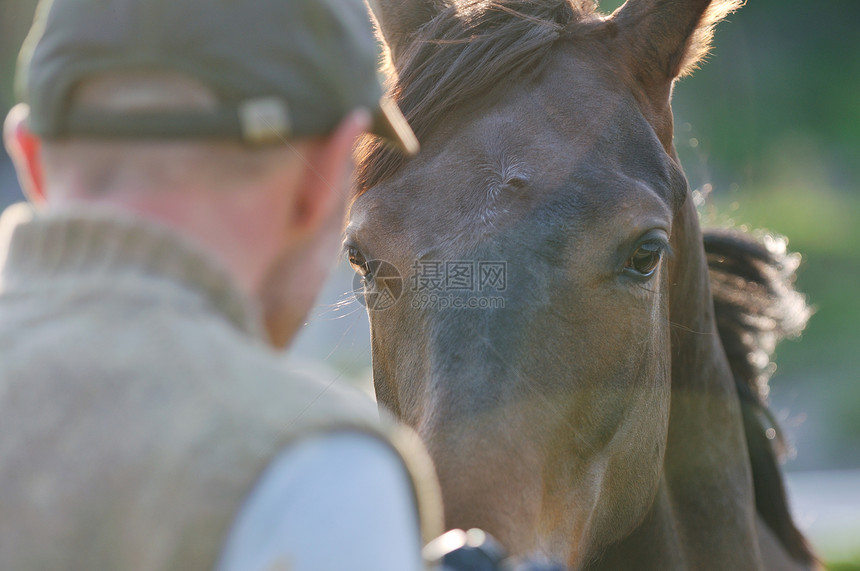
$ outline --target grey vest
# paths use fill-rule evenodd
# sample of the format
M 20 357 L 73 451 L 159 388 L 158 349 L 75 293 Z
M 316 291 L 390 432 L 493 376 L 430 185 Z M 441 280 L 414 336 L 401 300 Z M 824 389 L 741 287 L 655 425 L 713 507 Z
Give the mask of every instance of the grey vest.
M 404 445 L 395 430 L 381 426 L 374 406 L 357 394 L 284 371 L 283 360 L 264 343 L 256 311 L 209 258 L 168 230 L 133 220 L 84 212 L 33 218 L 18 207 L 6 213 L 0 223 L 0 252 L 8 248 L 0 283 L 0 569 L 185 570 L 213 568 L 235 515 L 267 465 L 290 441 L 319 431 L 346 427 L 370 432 L 399 449 L 413 475 L 427 537 L 440 531 L 440 506 L 425 455 L 411 442 Z

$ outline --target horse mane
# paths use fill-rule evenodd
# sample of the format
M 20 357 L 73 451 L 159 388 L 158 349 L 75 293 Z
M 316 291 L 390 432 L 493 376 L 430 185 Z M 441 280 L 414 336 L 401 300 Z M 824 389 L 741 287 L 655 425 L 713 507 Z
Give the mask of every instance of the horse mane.
M 788 253 L 786 239 L 766 234 L 757 237 L 735 229 L 710 229 L 704 232 L 703 237 L 709 270 L 718 331 L 734 377 L 741 405 L 744 429 L 752 470 L 756 507 L 759 514 L 793 558 L 811 566 L 816 559 L 811 548 L 794 523 L 789 510 L 785 487 L 779 468 L 779 460 L 785 451 L 785 439 L 776 420 L 766 405 L 769 378 L 776 369 L 771 360 L 777 344 L 781 339 L 799 336 L 811 314 L 804 297 L 794 289 L 795 272 L 800 260 L 798 255 Z
M 575 23 L 588 21 L 597 13 L 594 0 L 460 0 L 443 4 L 436 16 L 419 28 L 399 59 L 396 72 L 389 69 L 392 81 L 388 95 L 397 103 L 420 140 L 452 109 L 479 96 L 484 96 L 497 88 L 503 81 L 522 80 L 539 75 L 548 60 L 546 56 L 557 40 L 565 37 Z M 405 161 L 405 156 L 376 137 L 367 136 L 357 145 L 356 194 L 361 194 L 398 171 Z

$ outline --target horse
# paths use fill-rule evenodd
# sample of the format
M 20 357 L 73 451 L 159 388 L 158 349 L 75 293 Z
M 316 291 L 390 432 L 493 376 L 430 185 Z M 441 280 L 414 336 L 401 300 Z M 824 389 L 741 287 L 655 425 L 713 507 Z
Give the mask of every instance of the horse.
M 573 569 L 738 570 L 818 568 L 817 558 L 791 518 L 778 462 L 779 431 L 764 401 L 773 347 L 780 338 L 800 333 L 809 314 L 804 297 L 792 288 L 797 259 L 776 236 L 751 236 L 735 230 L 701 231 L 695 202 L 674 147 L 671 96 L 676 79 L 690 73 L 708 52 L 716 23 L 740 6 L 740 0 L 630 0 L 607 16 L 590 0 L 371 0 L 371 8 L 387 53 L 390 97 L 398 103 L 421 141 L 422 152 L 410 159 L 372 136 L 361 142 L 344 248 L 367 293 L 388 302 L 370 310 L 373 381 L 378 401 L 421 435 L 436 465 L 448 528 L 483 528 L 515 554 L 562 562 Z

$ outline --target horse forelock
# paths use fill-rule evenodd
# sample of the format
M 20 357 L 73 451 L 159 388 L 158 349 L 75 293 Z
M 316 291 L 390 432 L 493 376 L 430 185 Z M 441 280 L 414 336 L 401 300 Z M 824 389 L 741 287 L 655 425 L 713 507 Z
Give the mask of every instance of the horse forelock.
M 389 95 L 399 105 L 419 139 L 423 141 L 430 130 L 452 109 L 493 91 L 503 81 L 524 80 L 538 75 L 549 60 L 549 52 L 558 40 L 564 38 L 579 24 L 587 24 L 596 18 L 596 4 L 591 0 L 465 0 L 448 5 L 415 33 L 411 42 L 405 49 L 397 70 L 391 73 Z M 358 195 L 393 175 L 404 165 L 406 158 L 400 151 L 389 146 L 376 136 L 366 136 L 357 147 L 356 189 Z

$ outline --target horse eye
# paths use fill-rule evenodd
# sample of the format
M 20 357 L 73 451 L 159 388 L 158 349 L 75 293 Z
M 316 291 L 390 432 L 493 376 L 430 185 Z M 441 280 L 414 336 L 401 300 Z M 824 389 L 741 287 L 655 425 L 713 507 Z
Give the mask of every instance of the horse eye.
M 364 256 L 358 248 L 350 245 L 346 247 L 348 260 L 351 265 L 355 270 L 358 273 L 363 277 L 367 277 L 370 272 L 370 270 L 368 262 Z
M 640 245 L 631 257 L 625 262 L 624 270 L 634 274 L 638 277 L 649 277 L 653 275 L 657 268 L 661 259 L 663 251 L 663 247 L 659 244 L 655 243 L 645 243 Z

